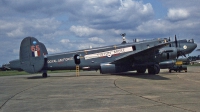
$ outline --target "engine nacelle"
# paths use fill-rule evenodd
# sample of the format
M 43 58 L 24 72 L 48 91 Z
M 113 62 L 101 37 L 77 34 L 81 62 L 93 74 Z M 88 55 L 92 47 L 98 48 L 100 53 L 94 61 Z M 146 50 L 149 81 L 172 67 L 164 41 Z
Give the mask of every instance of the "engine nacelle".
M 103 63 L 99 66 L 101 66 L 100 73 L 104 74 L 109 73 L 117 73 L 129 71 L 133 70 L 132 66 L 122 65 L 118 66 L 120 65 L 118 65 L 107 63 Z
M 174 66 L 176 62 L 173 60 L 171 60 L 169 61 L 160 62 L 159 64 L 161 69 L 166 69 L 170 68 Z
M 163 48 L 159 50 L 160 54 L 160 59 L 163 60 L 175 59 L 177 56 L 177 48 L 173 47 L 167 47 Z

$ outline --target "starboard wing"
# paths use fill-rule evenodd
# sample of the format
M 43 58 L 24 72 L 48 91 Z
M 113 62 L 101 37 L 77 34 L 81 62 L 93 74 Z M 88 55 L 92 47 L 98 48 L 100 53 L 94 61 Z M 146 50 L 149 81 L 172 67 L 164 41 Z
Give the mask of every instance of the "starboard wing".
M 156 50 L 158 50 L 163 47 L 170 44 L 171 43 L 161 43 L 163 44 L 156 45 L 152 47 L 144 49 L 145 50 L 137 50 L 126 54 L 116 58 L 113 62 L 110 63 L 113 64 L 121 63 L 130 59 L 135 56 L 140 56 L 140 54 L 142 59 L 142 55 L 145 53 L 150 52 L 155 53 Z

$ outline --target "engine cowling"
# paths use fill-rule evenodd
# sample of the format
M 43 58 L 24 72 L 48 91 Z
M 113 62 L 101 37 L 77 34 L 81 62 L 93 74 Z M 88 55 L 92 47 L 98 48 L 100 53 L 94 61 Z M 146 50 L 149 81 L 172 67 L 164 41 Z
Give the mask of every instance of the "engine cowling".
M 160 62 L 159 64 L 161 69 L 165 69 L 170 68 L 174 66 L 176 62 L 173 60 L 171 60 L 169 61 Z
M 160 54 L 160 59 L 163 60 L 175 59 L 177 56 L 177 48 L 171 47 L 165 47 L 167 48 L 163 48 L 159 50 Z
M 124 65 L 119 65 L 121 66 L 117 65 L 108 63 L 103 63 L 99 66 L 101 66 L 100 73 L 104 74 L 109 73 L 117 73 L 129 71 L 133 70 L 132 66 Z

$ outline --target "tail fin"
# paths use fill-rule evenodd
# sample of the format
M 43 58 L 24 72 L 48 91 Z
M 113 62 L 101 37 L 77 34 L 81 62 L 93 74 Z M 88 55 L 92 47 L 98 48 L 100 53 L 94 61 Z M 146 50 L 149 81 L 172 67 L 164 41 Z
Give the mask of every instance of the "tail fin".
M 20 65 L 23 70 L 29 73 L 35 73 L 41 71 L 44 66 L 45 61 L 44 56 L 44 54 L 47 54 L 47 52 L 46 48 L 43 43 L 39 42 L 36 38 L 32 37 L 27 37 L 23 39 L 21 43 L 20 50 Z
M 48 52 L 45 46 L 41 41 L 40 43 L 40 49 L 42 49 L 43 53 L 43 55 L 47 55 L 48 53 Z

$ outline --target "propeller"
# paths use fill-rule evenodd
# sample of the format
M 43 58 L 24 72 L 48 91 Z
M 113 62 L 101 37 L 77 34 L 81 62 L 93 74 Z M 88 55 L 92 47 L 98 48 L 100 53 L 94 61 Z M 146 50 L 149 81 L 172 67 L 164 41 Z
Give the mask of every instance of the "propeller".
M 185 53 L 184 53 L 182 48 L 180 48 L 180 42 L 178 43 L 178 41 L 176 35 L 175 35 L 175 46 L 177 48 L 177 60 L 179 58 L 179 56 L 183 56 L 186 57 Z M 179 45 L 178 45 L 179 44 Z
M 169 41 L 170 43 L 171 40 L 169 36 L 168 42 Z M 169 45 L 169 47 L 171 47 L 171 43 Z
M 178 43 L 176 35 L 175 36 L 175 43 L 176 49 L 178 47 Z

